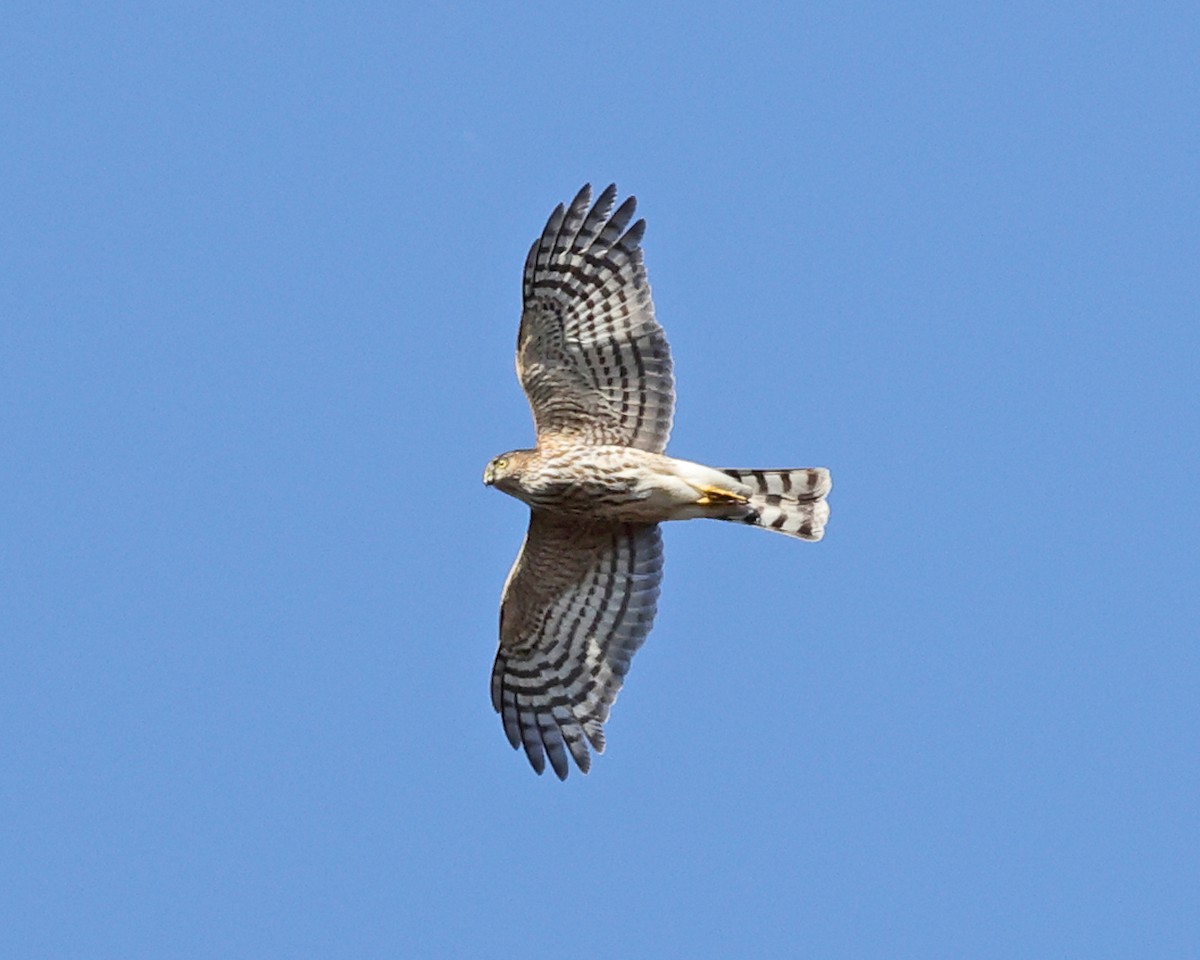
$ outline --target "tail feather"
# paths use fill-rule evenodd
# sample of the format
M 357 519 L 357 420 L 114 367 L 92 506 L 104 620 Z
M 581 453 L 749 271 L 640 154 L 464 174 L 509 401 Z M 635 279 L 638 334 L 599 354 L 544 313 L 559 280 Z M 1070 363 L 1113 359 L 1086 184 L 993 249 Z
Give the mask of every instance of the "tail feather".
M 720 469 L 751 489 L 750 504 L 756 512 L 741 518 L 743 522 L 810 541 L 821 540 L 829 514 L 829 506 L 825 499 L 832 486 L 829 470 L 822 468 L 805 468 L 788 470 Z

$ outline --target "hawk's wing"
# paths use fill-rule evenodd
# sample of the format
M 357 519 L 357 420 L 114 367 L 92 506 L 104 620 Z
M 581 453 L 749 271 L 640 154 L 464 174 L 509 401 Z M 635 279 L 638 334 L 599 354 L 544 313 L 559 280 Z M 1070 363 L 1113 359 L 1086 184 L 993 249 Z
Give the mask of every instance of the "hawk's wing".
M 501 714 L 507 736 L 514 749 L 522 744 L 533 767 L 540 775 L 547 755 L 560 780 L 568 775 L 567 751 L 585 774 L 591 765 L 587 742 L 600 753 L 604 748 L 603 724 L 619 691 L 633 655 L 647 636 L 654 618 L 662 572 L 661 537 L 657 526 L 570 520 L 534 510 L 525 541 L 505 586 L 500 615 L 500 643 L 491 678 L 492 705 Z
M 671 358 L 664 333 L 656 321 L 640 245 L 645 228 L 644 219 L 627 228 L 637 202 L 630 196 L 613 213 L 616 185 L 607 186 L 589 212 L 590 186 L 585 184 L 568 208 L 558 205 L 529 253 L 524 271 L 523 310 L 517 346 L 517 372 L 530 403 L 538 434 L 565 434 L 588 443 L 624 445 L 659 453 L 665 448 L 673 419 L 674 393 Z

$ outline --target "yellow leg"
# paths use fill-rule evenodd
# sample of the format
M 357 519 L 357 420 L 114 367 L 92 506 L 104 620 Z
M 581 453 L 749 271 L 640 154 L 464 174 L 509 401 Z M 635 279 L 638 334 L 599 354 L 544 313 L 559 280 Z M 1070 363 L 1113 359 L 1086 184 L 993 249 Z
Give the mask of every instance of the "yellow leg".
M 747 497 L 723 488 L 712 486 L 699 487 L 701 495 L 696 502 L 699 505 L 705 506 L 717 504 L 745 504 L 749 502 Z

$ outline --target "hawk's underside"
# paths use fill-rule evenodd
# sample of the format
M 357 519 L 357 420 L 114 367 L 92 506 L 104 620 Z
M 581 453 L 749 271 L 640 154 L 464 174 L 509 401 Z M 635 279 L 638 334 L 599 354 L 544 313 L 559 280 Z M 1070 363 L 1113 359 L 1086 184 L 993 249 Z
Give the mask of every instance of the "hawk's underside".
M 633 657 L 653 624 L 662 571 L 661 521 L 702 517 L 743 522 L 809 540 L 820 540 L 828 513 L 829 472 L 822 468 L 783 470 L 716 469 L 663 455 L 673 419 L 674 391 L 670 350 L 655 317 L 640 246 L 646 222 L 631 222 L 636 201 L 630 196 L 614 212 L 615 184 L 606 188 L 590 208 L 591 190 L 586 184 L 568 207 L 558 206 L 530 251 L 524 270 L 523 309 L 517 347 L 517 371 L 533 412 L 538 446 L 505 454 L 489 462 L 484 481 L 524 501 L 532 508 L 528 533 L 504 588 L 500 617 L 500 644 L 491 679 L 492 701 L 513 747 L 523 746 L 533 768 L 541 774 L 547 755 L 557 776 L 567 778 L 570 755 L 583 773 L 590 768 L 589 748 L 604 751 L 603 727 Z

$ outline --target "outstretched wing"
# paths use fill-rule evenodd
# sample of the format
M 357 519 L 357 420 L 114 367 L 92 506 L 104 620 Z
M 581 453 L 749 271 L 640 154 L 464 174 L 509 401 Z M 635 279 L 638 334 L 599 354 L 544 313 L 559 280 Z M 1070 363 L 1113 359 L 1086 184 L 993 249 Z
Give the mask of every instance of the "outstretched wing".
M 603 726 L 636 650 L 642 645 L 653 623 L 662 573 L 661 537 L 657 526 L 570 520 L 534 510 L 524 544 L 505 585 L 500 615 L 500 643 L 491 678 L 492 704 L 502 718 L 507 736 L 514 749 L 522 745 L 535 771 L 543 773 L 546 755 L 560 780 L 568 775 L 568 750 L 583 773 L 590 768 L 589 742 L 598 753 L 604 750 Z
M 517 372 L 530 403 L 539 437 L 562 433 L 582 442 L 629 446 L 653 452 L 663 452 L 670 432 L 675 405 L 670 349 L 656 320 L 640 244 L 646 226 L 643 219 L 628 227 L 637 202 L 630 196 L 613 212 L 616 186 L 607 186 L 590 210 L 591 185 L 584 185 L 568 208 L 558 205 L 529 253 L 524 272 L 522 316 L 517 346 Z

